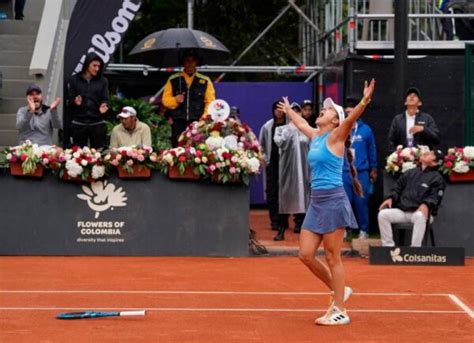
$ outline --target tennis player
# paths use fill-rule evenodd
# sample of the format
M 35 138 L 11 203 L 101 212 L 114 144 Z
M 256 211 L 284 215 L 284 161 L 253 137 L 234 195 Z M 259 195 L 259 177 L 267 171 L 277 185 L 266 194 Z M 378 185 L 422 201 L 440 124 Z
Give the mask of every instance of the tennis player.
M 285 112 L 298 129 L 310 139 L 310 148 L 307 159 L 311 169 L 311 200 L 301 229 L 299 258 L 310 270 L 317 277 L 331 290 L 331 300 L 329 309 L 325 315 L 316 319 L 315 323 L 319 325 L 342 325 L 350 323 L 350 319 L 346 311 L 344 303 L 350 296 L 353 290 L 349 287 L 345 287 L 345 274 L 340 255 L 342 246 L 345 227 L 358 227 L 350 204 L 343 187 L 342 173 L 346 141 L 354 124 L 364 111 L 371 100 L 376 81 L 372 79 L 369 85 L 366 80 L 364 85 L 363 98 L 346 119 L 342 106 L 335 104 L 330 97 L 324 101 L 322 110 L 316 120 L 317 128 L 313 128 L 300 116 L 290 108 L 290 104 L 287 97 L 283 97 L 284 101 L 279 103 L 278 108 Z M 324 242 L 325 257 L 328 267 L 315 256 L 320 243 Z M 355 168 L 351 167 L 351 172 L 356 190 L 360 185 L 357 180 Z M 351 154 L 351 150 L 347 149 L 345 154 Z

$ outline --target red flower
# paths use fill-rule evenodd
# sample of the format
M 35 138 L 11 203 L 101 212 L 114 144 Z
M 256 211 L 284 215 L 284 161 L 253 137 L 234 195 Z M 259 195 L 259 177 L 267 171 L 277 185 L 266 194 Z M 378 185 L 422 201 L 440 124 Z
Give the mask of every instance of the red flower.
M 196 150 L 196 155 L 197 157 L 201 157 L 202 155 L 202 151 L 198 150 Z
M 124 157 L 128 156 L 127 155 L 127 152 L 124 150 L 123 150 L 119 153 Z
M 176 157 L 176 152 L 174 150 L 170 150 L 169 152 L 172 156 Z
M 46 153 L 42 153 L 41 158 L 44 158 L 42 159 L 47 158 L 48 158 L 48 154 Z
M 72 148 L 72 151 L 75 152 L 80 148 L 76 145 L 75 144 Z
M 178 158 L 179 163 L 180 162 L 185 162 L 186 160 L 186 156 L 182 155 Z
M 27 155 L 25 154 L 21 154 L 20 158 L 22 162 L 23 160 L 23 162 L 27 159 Z
M 79 157 L 75 159 L 76 163 L 80 164 L 81 162 L 81 158 Z
M 451 168 L 453 165 L 451 161 L 446 162 L 445 164 L 447 168 Z

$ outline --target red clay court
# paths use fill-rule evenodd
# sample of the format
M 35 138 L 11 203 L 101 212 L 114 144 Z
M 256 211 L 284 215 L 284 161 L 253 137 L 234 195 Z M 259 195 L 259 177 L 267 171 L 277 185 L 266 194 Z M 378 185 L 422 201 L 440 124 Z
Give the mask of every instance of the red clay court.
M 344 258 L 348 284 L 354 288 L 354 294 L 347 305 L 352 321 L 351 325 L 339 327 L 321 327 L 313 324 L 313 320 L 327 309 L 328 301 L 327 292 L 295 257 L 209 258 L 52 257 L 0 257 L 0 342 L 242 342 L 254 341 L 283 342 L 472 342 L 474 338 L 474 315 L 471 309 L 474 302 L 474 261 L 467 259 L 465 267 L 405 267 L 369 266 L 367 260 L 356 258 Z M 61 321 L 55 319 L 55 314 L 89 309 L 102 310 L 147 309 L 147 317 L 108 318 Z

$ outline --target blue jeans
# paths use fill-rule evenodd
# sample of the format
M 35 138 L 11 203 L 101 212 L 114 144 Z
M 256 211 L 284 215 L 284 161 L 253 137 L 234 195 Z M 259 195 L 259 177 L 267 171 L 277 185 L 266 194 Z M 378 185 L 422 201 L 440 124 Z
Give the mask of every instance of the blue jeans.
M 355 192 L 352 185 L 350 173 L 343 173 L 343 178 L 344 188 L 351 204 L 357 221 L 360 229 L 362 231 L 368 232 L 369 228 L 369 209 L 368 202 L 370 197 L 369 190 L 370 184 L 369 171 L 358 171 L 358 178 L 362 186 L 364 197 L 358 196 Z

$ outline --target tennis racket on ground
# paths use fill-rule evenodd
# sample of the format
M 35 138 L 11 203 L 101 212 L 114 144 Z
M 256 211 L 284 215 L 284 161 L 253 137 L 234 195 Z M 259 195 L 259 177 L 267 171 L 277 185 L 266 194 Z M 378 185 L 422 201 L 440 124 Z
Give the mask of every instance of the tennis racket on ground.
M 110 312 L 88 311 L 82 312 L 62 313 L 57 315 L 56 318 L 59 319 L 79 319 L 96 318 L 105 317 L 128 316 L 146 316 L 146 310 L 140 310 L 138 311 L 122 311 Z

